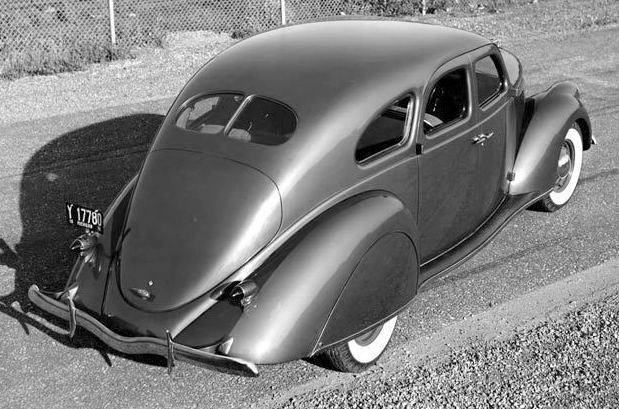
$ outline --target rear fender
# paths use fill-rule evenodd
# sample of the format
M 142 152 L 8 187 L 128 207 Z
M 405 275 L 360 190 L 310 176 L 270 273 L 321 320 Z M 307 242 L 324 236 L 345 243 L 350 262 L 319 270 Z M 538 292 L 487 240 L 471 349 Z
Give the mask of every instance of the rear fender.
M 562 82 L 554 85 L 546 91 L 530 98 L 526 102 L 527 107 L 523 119 L 523 135 L 513 169 L 513 179 L 509 185 L 509 195 L 518 195 L 533 192 L 543 193 L 549 190 L 554 186 L 557 176 L 557 161 L 566 132 L 575 121 L 580 126 L 583 137 L 583 145 L 586 150 L 591 146 L 591 129 L 588 113 L 580 101 L 578 88 L 571 82 Z
M 250 277 L 259 285 L 260 289 L 253 302 L 244 312 L 228 336 L 233 339 L 229 355 L 246 359 L 260 364 L 283 362 L 312 355 L 328 320 L 338 318 L 341 323 L 343 315 L 351 306 L 348 295 L 352 293 L 344 288 L 361 292 L 368 291 L 367 286 L 373 286 L 371 294 L 380 294 L 379 301 L 388 304 L 392 301 L 387 293 L 398 280 L 392 273 L 386 276 L 392 282 L 388 286 L 380 279 L 368 280 L 368 275 L 357 271 L 365 272 L 370 266 L 376 267 L 377 255 L 385 256 L 385 245 L 396 244 L 401 250 L 410 249 L 412 245 L 402 246 L 402 239 L 411 244 L 417 235 L 412 216 L 399 199 L 385 192 L 368 192 L 346 200 L 317 218 L 293 237 Z M 382 306 L 381 313 L 371 318 L 378 320 L 400 307 L 400 300 L 390 308 Z M 351 323 L 341 330 L 341 337 L 349 336 L 358 328 L 357 323 Z M 409 258 L 399 255 L 393 258 L 405 263 Z M 416 290 L 410 288 L 402 292 L 407 297 Z M 411 286 L 417 281 L 415 277 L 404 282 Z M 396 270 L 414 275 L 403 266 Z M 364 281 L 356 282 L 357 276 Z

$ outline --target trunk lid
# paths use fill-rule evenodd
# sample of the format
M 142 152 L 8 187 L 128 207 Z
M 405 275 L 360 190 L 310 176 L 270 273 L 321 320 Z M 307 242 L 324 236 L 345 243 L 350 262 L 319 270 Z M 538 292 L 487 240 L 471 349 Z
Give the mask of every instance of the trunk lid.
M 120 256 L 120 287 L 124 298 L 137 308 L 149 311 L 164 311 L 177 308 L 203 295 L 240 267 L 261 249 L 277 234 L 281 221 L 281 200 L 277 188 L 270 178 L 253 168 L 234 161 L 206 154 L 175 150 L 158 150 L 150 153 L 140 174 L 130 206 Z

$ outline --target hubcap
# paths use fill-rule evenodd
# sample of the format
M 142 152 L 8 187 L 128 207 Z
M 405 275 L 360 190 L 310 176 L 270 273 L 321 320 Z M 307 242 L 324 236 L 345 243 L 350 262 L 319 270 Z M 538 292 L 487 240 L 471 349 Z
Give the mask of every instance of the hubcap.
M 361 346 L 366 346 L 370 344 L 376 339 L 379 334 L 381 329 L 382 329 L 382 325 L 381 325 L 354 339 L 355 343 L 356 343 Z
M 555 191 L 558 192 L 562 191 L 569 181 L 573 172 L 574 162 L 574 148 L 569 140 L 565 140 L 563 144 L 559 158 L 557 168 L 557 172 L 558 176 L 556 184 Z

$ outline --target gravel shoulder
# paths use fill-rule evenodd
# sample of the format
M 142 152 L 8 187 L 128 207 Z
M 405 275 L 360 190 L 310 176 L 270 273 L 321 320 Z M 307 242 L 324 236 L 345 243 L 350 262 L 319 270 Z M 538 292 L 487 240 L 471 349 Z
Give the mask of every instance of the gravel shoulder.
M 313 389 L 298 390 L 280 399 L 280 407 L 290 408 L 309 407 L 438 407 L 470 408 L 485 407 L 516 407 L 520 408 L 575 407 L 615 408 L 619 403 L 619 370 L 616 364 L 619 352 L 619 259 L 615 259 L 532 292 L 450 326 L 426 338 L 413 340 L 386 354 L 378 367 L 364 374 L 340 376 L 340 384 L 317 386 Z

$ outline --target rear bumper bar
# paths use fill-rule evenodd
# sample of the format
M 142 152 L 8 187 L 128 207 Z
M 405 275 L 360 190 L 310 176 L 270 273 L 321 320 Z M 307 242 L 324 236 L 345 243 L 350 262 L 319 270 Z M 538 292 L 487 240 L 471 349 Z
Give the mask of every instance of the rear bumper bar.
M 113 349 L 128 354 L 153 354 L 163 356 L 168 359 L 168 367 L 170 371 L 176 359 L 223 372 L 233 373 L 245 376 L 258 376 L 257 366 L 253 363 L 237 358 L 217 354 L 193 348 L 173 342 L 169 335 L 167 340 L 151 337 L 128 337 L 120 335 L 112 331 L 92 316 L 74 307 L 72 303 L 66 303 L 42 293 L 35 284 L 29 288 L 28 297 L 33 303 L 42 309 L 62 319 L 69 321 L 73 319 L 76 325 L 87 330 Z M 74 313 L 74 318 L 70 317 Z

